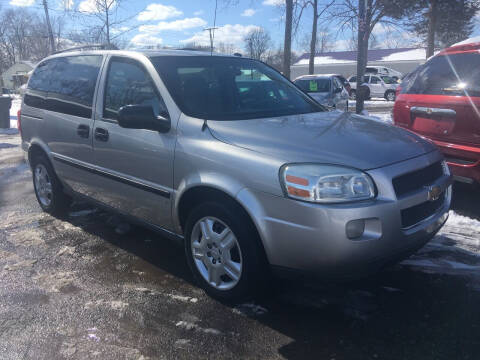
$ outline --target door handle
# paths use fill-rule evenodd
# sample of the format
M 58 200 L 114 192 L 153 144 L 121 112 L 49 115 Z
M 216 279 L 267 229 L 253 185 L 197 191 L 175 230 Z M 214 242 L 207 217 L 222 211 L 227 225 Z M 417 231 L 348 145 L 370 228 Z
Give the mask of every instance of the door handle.
M 101 128 L 96 128 L 94 134 L 95 139 L 99 141 L 104 141 L 104 142 L 108 141 L 109 137 L 109 135 L 108 130 Z
M 89 137 L 89 133 L 90 129 L 89 126 L 81 124 L 77 128 L 77 133 L 80 137 L 84 138 L 88 138 Z

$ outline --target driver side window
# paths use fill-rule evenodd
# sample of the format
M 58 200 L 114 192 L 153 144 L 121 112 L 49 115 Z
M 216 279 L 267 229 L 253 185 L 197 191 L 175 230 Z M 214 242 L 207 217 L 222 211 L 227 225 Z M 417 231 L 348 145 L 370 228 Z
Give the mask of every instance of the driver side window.
M 103 118 L 117 120 L 119 108 L 128 105 L 137 105 L 152 106 L 155 115 L 164 114 L 167 110 L 164 102 L 158 93 L 152 79 L 142 65 L 138 62 L 131 59 L 117 57 L 119 58 L 112 58 L 110 61 L 105 88 L 105 92 L 103 112 Z

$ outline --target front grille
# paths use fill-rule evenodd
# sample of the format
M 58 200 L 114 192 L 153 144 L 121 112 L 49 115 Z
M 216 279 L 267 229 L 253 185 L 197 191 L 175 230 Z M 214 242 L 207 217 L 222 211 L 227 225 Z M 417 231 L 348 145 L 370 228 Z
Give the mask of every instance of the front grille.
M 443 176 L 443 168 L 441 162 L 437 162 L 422 169 L 411 172 L 397 177 L 392 180 L 393 186 L 397 197 L 400 197 L 408 193 L 422 188 L 433 183 L 439 178 Z
M 444 191 L 442 195 L 438 199 L 434 201 L 428 201 L 403 210 L 401 212 L 402 228 L 407 228 L 412 226 L 433 215 L 443 206 L 445 200 L 446 192 Z

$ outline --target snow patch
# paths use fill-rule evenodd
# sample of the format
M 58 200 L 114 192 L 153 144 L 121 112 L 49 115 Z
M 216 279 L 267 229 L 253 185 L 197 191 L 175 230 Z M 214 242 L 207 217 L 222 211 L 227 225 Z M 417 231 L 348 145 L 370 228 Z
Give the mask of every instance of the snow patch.
M 179 295 L 171 294 L 167 294 L 167 296 L 174 300 L 176 300 L 184 302 L 197 303 L 198 301 L 198 299 L 193 297 Z
M 417 48 L 419 49 L 415 49 L 394 53 L 389 55 L 382 58 L 381 60 L 384 61 L 398 61 L 419 60 L 425 60 L 426 58 L 426 50 L 423 48 Z
M 192 330 L 205 333 L 206 334 L 216 335 L 220 335 L 223 334 L 219 330 L 212 328 L 205 328 L 201 327 L 195 323 L 182 320 L 178 322 L 175 325 L 180 328 L 191 331 Z
M 239 305 L 233 309 L 233 312 L 239 315 L 244 315 L 248 316 L 257 315 L 262 315 L 268 312 L 269 311 L 265 308 L 259 305 L 257 305 L 253 303 L 245 303 Z
M 369 115 L 370 117 L 371 118 L 381 122 L 392 124 L 393 122 L 392 117 L 390 112 L 386 112 L 388 113 L 376 113 L 372 114 L 372 113 Z
M 84 216 L 89 214 L 94 213 L 98 210 L 96 209 L 84 209 L 86 210 L 82 210 L 71 212 L 69 214 L 70 217 L 79 217 Z
M 329 56 L 316 56 L 314 59 L 314 64 L 316 65 L 329 64 L 350 63 L 354 63 L 354 61 L 348 60 L 341 60 L 335 59 Z M 309 64 L 309 59 L 302 59 L 298 61 L 295 65 L 304 65 Z
M 0 134 L 5 135 L 15 135 L 19 133 L 18 129 L 16 127 L 16 123 L 15 121 L 15 126 L 14 128 L 10 128 L 6 129 L 4 128 L 0 129 Z

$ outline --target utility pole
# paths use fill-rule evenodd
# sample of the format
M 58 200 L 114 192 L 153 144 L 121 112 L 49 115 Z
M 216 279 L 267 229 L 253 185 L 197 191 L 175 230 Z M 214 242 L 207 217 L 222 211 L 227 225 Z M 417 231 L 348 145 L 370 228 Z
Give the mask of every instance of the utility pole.
M 366 13 L 367 3 L 368 0 L 358 0 L 358 30 L 357 63 L 357 77 L 356 100 L 356 113 L 359 114 L 363 111 L 364 105 L 364 97 L 365 95 L 362 87 L 364 74 L 367 61 L 368 41 L 368 34 Z
M 205 28 L 204 31 L 209 31 L 210 41 L 211 55 L 213 55 L 214 43 L 214 31 L 219 28 L 217 27 L 211 27 L 209 28 Z
M 53 33 L 49 16 L 47 0 L 42 0 L 45 13 L 47 27 L 49 40 L 50 42 L 51 53 L 53 53 L 56 51 L 55 40 L 54 41 Z

